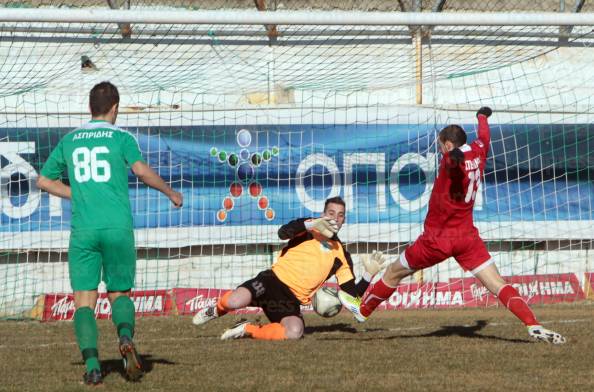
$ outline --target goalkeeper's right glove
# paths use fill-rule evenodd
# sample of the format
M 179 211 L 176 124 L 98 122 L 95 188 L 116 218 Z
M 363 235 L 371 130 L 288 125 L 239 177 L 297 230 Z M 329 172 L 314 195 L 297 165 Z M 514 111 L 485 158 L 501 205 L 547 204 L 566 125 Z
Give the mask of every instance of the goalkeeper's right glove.
M 335 220 L 328 217 L 322 217 L 305 221 L 305 226 L 308 231 L 316 231 L 325 237 L 329 239 L 333 237 L 338 231 L 338 227 Z
M 487 117 L 487 118 L 491 116 L 492 112 L 492 109 L 488 107 L 484 106 L 486 107 L 482 107 L 477 111 L 476 116 L 483 115 Z

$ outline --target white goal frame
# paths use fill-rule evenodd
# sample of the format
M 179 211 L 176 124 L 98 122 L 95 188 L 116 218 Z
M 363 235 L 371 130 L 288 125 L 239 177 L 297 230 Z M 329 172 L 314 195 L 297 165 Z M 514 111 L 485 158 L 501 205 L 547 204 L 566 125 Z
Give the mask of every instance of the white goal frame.
M 230 25 L 251 24 L 310 25 L 406 25 L 410 26 L 429 25 L 465 26 L 470 25 L 505 26 L 561 26 L 594 25 L 594 13 L 557 13 L 553 12 L 513 13 L 498 12 L 488 13 L 471 12 L 467 13 L 457 13 L 389 12 L 308 11 L 233 11 L 225 10 L 203 11 L 182 11 L 114 10 L 90 8 L 86 9 L 3 9 L 0 15 L 0 22 L 95 23 L 177 24 L 226 24 Z

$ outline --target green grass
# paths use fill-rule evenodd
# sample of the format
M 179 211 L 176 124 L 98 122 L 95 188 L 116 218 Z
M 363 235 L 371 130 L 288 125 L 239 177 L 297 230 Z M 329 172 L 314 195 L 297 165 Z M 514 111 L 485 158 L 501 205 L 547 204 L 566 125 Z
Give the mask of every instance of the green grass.
M 108 321 L 99 321 L 100 335 L 99 347 L 103 370 L 107 373 L 101 391 L 205 391 L 228 390 L 253 391 L 374 391 L 594 391 L 594 303 L 577 304 L 537 307 L 535 311 L 544 325 L 567 336 L 568 343 L 560 347 L 530 341 L 522 324 L 504 309 L 472 309 L 378 312 L 366 324 L 354 324 L 345 312 L 333 319 L 323 319 L 314 315 L 306 315 L 306 337 L 298 341 L 266 342 L 249 340 L 219 341 L 220 333 L 235 322 L 235 316 L 227 316 L 201 327 L 193 326 L 189 317 L 147 318 L 138 320 L 136 341 L 148 371 L 141 383 L 131 384 L 124 381 L 113 325 Z M 90 389 L 79 384 L 84 368 L 75 344 L 71 322 L 48 323 L 0 321 L 0 390 L 29 391 L 73 391 Z

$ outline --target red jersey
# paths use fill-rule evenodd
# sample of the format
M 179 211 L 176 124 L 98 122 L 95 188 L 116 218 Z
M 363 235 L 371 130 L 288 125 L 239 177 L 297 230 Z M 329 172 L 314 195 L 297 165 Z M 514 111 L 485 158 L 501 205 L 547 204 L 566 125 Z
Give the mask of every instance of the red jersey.
M 453 164 L 448 153 L 444 154 L 439 166 L 438 175 L 434 183 L 429 203 L 429 207 L 424 226 L 426 231 L 445 230 L 470 231 L 474 229 L 472 212 L 477 191 L 483 175 L 490 142 L 490 131 L 487 119 L 484 115 L 478 115 L 478 138 L 470 144 L 464 144 L 458 148 L 464 153 L 464 159 L 460 165 Z

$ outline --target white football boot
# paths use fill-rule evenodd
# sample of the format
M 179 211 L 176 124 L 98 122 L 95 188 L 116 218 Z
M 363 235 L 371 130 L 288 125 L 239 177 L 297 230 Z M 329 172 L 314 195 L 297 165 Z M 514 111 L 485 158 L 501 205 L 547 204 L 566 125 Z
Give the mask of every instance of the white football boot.
M 540 325 L 534 325 L 528 327 L 528 332 L 531 337 L 539 341 L 543 341 L 548 343 L 557 344 L 562 344 L 566 343 L 566 338 L 560 334 L 545 328 Z
M 221 340 L 239 339 L 240 338 L 246 337 L 246 327 L 248 324 L 248 320 L 241 320 L 230 328 L 224 331 L 224 332 L 221 336 Z
M 218 317 L 219 317 L 218 313 L 217 308 L 216 306 L 211 306 L 202 309 L 195 314 L 192 321 L 194 325 L 201 325 L 205 323 Z
M 362 315 L 360 311 L 361 299 L 357 297 L 354 297 L 342 290 L 338 290 L 338 297 L 343 306 L 352 313 L 357 321 L 361 323 L 365 322 L 368 318 L 366 316 Z

